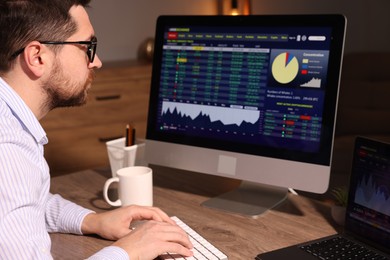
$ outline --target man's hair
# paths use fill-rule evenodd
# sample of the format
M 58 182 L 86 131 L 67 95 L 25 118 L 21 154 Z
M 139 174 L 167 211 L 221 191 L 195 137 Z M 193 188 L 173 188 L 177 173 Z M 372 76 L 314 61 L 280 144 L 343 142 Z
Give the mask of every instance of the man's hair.
M 86 8 L 89 4 L 90 0 L 0 0 L 0 72 L 5 72 L 10 69 L 16 57 L 15 53 L 22 50 L 29 43 L 33 41 L 64 41 L 77 31 L 77 26 L 75 22 L 71 17 L 69 13 L 70 8 L 74 5 L 80 5 Z

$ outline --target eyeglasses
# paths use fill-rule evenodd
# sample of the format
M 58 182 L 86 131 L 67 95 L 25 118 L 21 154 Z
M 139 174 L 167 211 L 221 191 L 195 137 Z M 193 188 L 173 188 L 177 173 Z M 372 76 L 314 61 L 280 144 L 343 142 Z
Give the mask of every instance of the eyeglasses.
M 76 44 L 87 45 L 87 49 L 86 53 L 88 57 L 90 63 L 93 63 L 95 57 L 97 45 L 97 39 L 96 37 L 92 37 L 90 41 L 38 41 L 42 44 L 57 45 L 72 44 Z M 25 48 L 23 48 L 13 53 L 15 54 L 11 55 L 11 60 L 15 58 L 23 52 Z

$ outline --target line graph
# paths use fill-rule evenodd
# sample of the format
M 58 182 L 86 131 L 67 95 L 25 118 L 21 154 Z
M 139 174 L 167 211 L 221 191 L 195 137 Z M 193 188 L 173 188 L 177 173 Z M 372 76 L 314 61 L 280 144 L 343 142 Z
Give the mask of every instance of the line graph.
M 168 113 L 172 113 L 175 111 L 181 118 L 189 117 L 193 120 L 200 116 L 205 116 L 209 117 L 211 123 L 220 122 L 224 125 L 233 125 L 240 126 L 244 123 L 255 124 L 259 120 L 260 116 L 260 111 L 256 110 L 249 110 L 238 108 L 222 107 L 202 105 L 173 102 L 169 102 L 167 101 L 162 103 L 162 110 L 161 112 L 162 116 Z
M 367 181 L 361 180 L 356 190 L 355 195 L 355 203 L 359 204 L 387 215 L 390 216 L 390 195 L 388 187 L 385 185 L 380 185 L 379 183 L 375 183 L 371 175 Z

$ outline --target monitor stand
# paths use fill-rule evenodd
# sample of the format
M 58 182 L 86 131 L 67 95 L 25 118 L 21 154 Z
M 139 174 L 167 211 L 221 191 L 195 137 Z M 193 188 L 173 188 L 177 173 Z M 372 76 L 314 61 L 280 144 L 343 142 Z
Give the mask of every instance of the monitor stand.
M 210 199 L 202 203 L 202 206 L 240 214 L 255 217 L 260 215 L 284 201 L 287 197 L 288 189 L 279 187 L 256 183 L 246 181 L 242 181 L 239 187 L 236 189 L 218 196 Z

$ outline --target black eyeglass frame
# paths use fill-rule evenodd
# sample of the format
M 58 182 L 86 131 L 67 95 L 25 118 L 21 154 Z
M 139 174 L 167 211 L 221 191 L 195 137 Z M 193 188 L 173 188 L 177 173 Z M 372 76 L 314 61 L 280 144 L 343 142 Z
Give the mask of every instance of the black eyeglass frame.
M 93 62 L 96 54 L 97 44 L 97 37 L 93 36 L 90 41 L 39 41 L 39 43 L 44 44 L 55 45 L 74 44 L 87 45 L 87 52 L 86 52 L 90 63 L 94 63 Z M 15 58 L 23 52 L 25 48 L 21 48 L 21 49 L 17 51 L 12 55 L 11 54 L 11 59 Z

